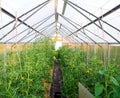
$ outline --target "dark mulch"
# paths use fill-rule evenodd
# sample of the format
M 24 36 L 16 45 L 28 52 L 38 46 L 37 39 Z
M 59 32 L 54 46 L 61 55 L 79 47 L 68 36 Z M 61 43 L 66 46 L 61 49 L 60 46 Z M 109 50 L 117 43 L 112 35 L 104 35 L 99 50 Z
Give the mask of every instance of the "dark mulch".
M 62 94 L 61 95 L 62 92 L 62 81 L 63 79 L 62 74 L 62 70 L 60 68 L 60 64 L 59 60 L 55 60 L 54 63 L 53 75 L 52 79 L 53 79 L 52 85 L 51 83 L 50 96 L 52 98 L 62 98 L 62 95 L 61 97 Z

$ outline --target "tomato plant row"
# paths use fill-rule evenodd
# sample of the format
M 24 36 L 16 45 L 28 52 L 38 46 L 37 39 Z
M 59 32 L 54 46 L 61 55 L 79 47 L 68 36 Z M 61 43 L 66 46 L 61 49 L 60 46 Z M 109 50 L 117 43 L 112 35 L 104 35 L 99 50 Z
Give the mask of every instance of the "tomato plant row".
M 120 94 L 120 65 L 119 65 L 114 62 L 107 66 L 101 59 L 99 54 L 89 54 L 89 58 L 87 58 L 87 54 L 86 53 L 83 49 L 78 47 L 72 48 L 65 46 L 61 47 L 58 51 L 54 51 L 54 47 L 52 42 L 48 39 L 44 39 L 44 40 L 33 43 L 31 46 L 27 47 L 24 48 L 24 50 L 15 52 L 8 52 L 6 56 L 6 59 L 4 60 L 4 55 L 0 54 L 0 97 L 3 98 L 44 98 L 44 95 L 47 90 L 48 92 L 48 88 L 45 87 L 44 83 L 51 83 L 52 81 L 50 73 L 50 70 L 54 62 L 53 61 L 53 57 L 56 56 L 56 58 L 60 60 L 62 72 L 63 78 L 62 94 L 68 98 L 78 98 L 78 82 L 80 82 L 97 98 L 119 98 Z M 4 62 L 6 63 L 6 66 L 4 66 Z
M 98 55 L 91 55 L 88 62 L 87 60 L 87 56 L 86 52 L 82 49 L 78 47 L 76 48 L 72 48 L 65 46 L 64 46 L 59 50 L 58 51 L 58 55 L 61 62 L 61 65 L 63 65 L 63 94 L 69 98 L 78 98 L 78 82 L 80 82 L 97 98 L 119 98 L 120 94 L 120 66 L 115 66 L 118 65 L 114 63 L 114 65 L 112 64 L 111 66 L 111 64 L 107 66 L 103 64 L 103 62 L 99 57 Z
M 47 39 L 44 40 L 40 42 L 37 42 L 32 45 L 28 47 L 24 48 L 24 50 L 19 52 L 20 51 L 14 52 L 9 52 L 7 53 L 6 62 L 6 66 L 3 65 L 3 59 L 1 59 L 0 70 L 0 98 L 44 98 L 44 93 L 50 88 L 45 88 L 44 83 L 44 82 L 49 83 L 51 83 L 50 69 L 53 64 L 53 43 L 52 43 Z M 1 58 L 3 58 L 2 56 Z

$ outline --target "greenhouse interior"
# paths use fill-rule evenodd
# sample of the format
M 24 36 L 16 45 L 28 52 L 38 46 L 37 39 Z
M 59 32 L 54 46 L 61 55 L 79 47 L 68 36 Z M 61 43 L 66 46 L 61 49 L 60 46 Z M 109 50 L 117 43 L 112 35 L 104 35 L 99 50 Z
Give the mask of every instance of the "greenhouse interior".
M 24 0 L 24 3 L 20 0 L 0 0 L 0 98 L 120 98 L 120 0 L 33 0 Z

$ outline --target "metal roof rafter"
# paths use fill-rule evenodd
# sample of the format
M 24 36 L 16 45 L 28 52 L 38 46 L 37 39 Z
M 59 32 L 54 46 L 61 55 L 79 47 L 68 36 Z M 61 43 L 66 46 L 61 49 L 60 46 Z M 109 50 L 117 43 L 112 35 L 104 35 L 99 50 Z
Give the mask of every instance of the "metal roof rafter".
M 58 14 L 62 17 L 69 23 L 74 27 L 77 29 L 78 29 L 75 25 L 68 20 L 62 15 Z M 96 45 L 97 43 L 97 42 L 93 40 L 93 39 L 83 32 L 81 30 L 82 33 L 83 34 L 88 37 L 86 38 L 88 39 L 95 43 Z M 80 35 L 82 36 L 84 35 Z M 71 31 L 71 33 L 72 33 L 72 32 Z M 99 44 L 99 46 L 100 46 L 100 45 Z
M 108 43 L 110 43 L 101 37 L 93 33 L 89 30 L 85 28 L 82 30 L 85 30 L 97 37 Z M 80 26 L 78 27 L 83 27 L 81 26 L 75 22 L 68 18 L 64 16 L 63 15 L 64 18 L 72 23 L 75 23 L 73 24 Z
M 27 41 L 28 42 L 23 45 L 25 45 L 36 38 L 36 37 L 40 36 L 41 38 L 43 37 L 39 35 L 41 34 L 36 34 L 34 37 Z M 46 35 L 45 37 L 47 37 Z M 34 32 L 34 34 L 35 34 L 35 33 Z
M 45 32 L 45 30 L 46 30 L 54 24 L 56 22 L 53 22 L 51 23 L 46 26 L 45 26 L 38 31 L 40 32 Z M 45 37 L 47 37 L 46 35 Z M 34 32 L 34 34 L 35 34 L 35 33 Z M 38 33 L 38 35 L 39 35 L 39 34 Z
M 77 37 L 79 36 L 74 34 L 74 36 L 81 40 L 87 44 L 88 44 L 86 41 L 79 37 Z M 71 31 L 62 24 L 62 28 L 63 27 L 70 32 L 73 32 Z M 61 23 L 60 22 L 60 24 L 61 24 Z M 66 37 L 65 36 L 65 38 L 66 38 Z
M 68 37 L 64 39 L 71 39 L 71 41 L 75 42 L 75 41 L 79 42 L 79 41 L 73 38 L 70 38 L 71 36 Z M 60 32 L 64 33 L 65 36 L 65 33 L 68 34 L 63 28 L 59 29 L 63 31 L 60 31 Z M 60 34 L 63 35 L 63 34 Z M 64 33 L 64 32 L 66 32 Z M 62 26 L 62 25 L 61 25 Z
M 34 25 L 32 25 L 33 28 L 34 26 L 38 25 L 37 27 L 34 28 L 36 29 L 50 19 L 54 14 L 49 15 L 49 16 L 43 19 L 44 19 L 34 24 Z M 12 37 L 6 41 L 5 41 L 6 44 L 7 42 L 20 35 L 21 34 L 28 30 L 29 28 L 26 29 L 16 35 Z M 31 33 L 33 30 L 27 33 L 24 37 L 27 36 L 28 34 Z M 39 23 L 40 23 L 40 24 Z M 39 24 L 39 25 L 38 24 Z
M 120 32 L 120 30 L 112 25 L 101 19 L 108 15 L 117 10 L 120 8 L 120 4 L 115 7 L 109 11 L 105 14 L 99 17 L 98 17 L 86 10 L 76 4 L 72 3 L 74 2 L 68 1 L 69 2 L 80 9 L 89 14 L 96 18 L 95 21 L 101 20 L 103 22 L 116 30 Z
M 13 44 L 13 46 L 17 43 L 19 43 L 24 40 L 36 34 L 37 34 L 37 36 L 41 34 L 35 33 L 31 33 L 33 34 L 29 35 L 30 33 L 26 35 L 20 39 L 20 40 Z M 42 32 L 44 32 L 47 28 L 46 29 L 41 31 Z
M 37 32 L 38 34 L 39 32 L 32 27 L 26 23 L 24 21 L 28 19 L 29 18 L 38 11 L 46 5 L 48 3 L 45 4 L 40 8 L 34 12 L 23 21 L 21 19 L 17 18 L 17 20 L 21 23 L 17 25 L 17 27 L 21 25 L 22 24 L 23 24 L 33 30 Z M 1 7 L 2 12 L 3 12 L 14 19 L 16 19 L 16 17 L 14 15 L 2 8 Z M 9 34 L 15 29 L 15 27 L 12 29 L 6 34 L 1 38 L 0 39 L 1 40 L 7 36 Z M 45 36 L 45 35 L 41 33 L 41 35 Z
M 28 38 L 37 33 L 34 33 L 28 36 L 25 36 Z M 47 28 L 41 31 L 41 32 L 45 32 L 46 29 L 50 27 L 47 27 Z M 37 34 L 38 37 L 40 34 Z M 55 27 L 55 26 L 54 25 L 54 27 Z M 47 37 L 47 36 L 46 35 L 46 37 Z M 21 39 L 21 41 L 22 41 L 22 40 Z
M 43 32 L 49 27 L 53 25 L 55 22 L 51 23 L 47 26 L 46 26 L 39 30 L 39 32 Z M 19 40 L 19 41 L 14 44 L 15 46 L 15 44 L 20 42 L 25 39 L 27 39 L 24 37 L 28 37 L 27 38 L 32 36 L 32 35 L 36 34 L 36 33 L 32 33 L 32 34 L 28 36 L 29 35 L 27 35 Z M 42 34 L 38 33 L 37 34 L 37 36 Z M 43 31 L 41 31 L 41 30 L 42 30 Z M 46 36 L 45 35 L 45 37 L 46 37 Z
M 56 30 L 54 25 L 54 28 L 51 28 L 46 31 L 46 32 L 49 31 L 48 33 L 45 33 L 48 38 L 49 35 L 53 35 L 51 34 L 54 33 Z
M 40 4 L 37 6 L 28 11 L 17 18 L 22 18 L 22 17 L 36 9 L 44 4 L 48 2 L 48 0 L 46 1 L 41 4 Z M 4 28 L 9 25 L 15 21 L 15 19 L 12 21 L 11 21 L 5 25 L 0 28 L 0 30 Z
M 67 37 L 73 35 L 71 34 L 76 33 L 82 29 L 94 23 L 95 25 L 103 31 L 117 42 L 120 43 L 120 41 L 118 40 L 106 31 L 100 27 L 100 26 L 95 23 L 96 21 L 95 20 L 97 19 L 93 20 L 92 20 L 85 15 L 77 9 L 72 5 L 67 2 L 67 4 L 68 4 L 74 9 L 78 12 L 85 17 L 90 21 L 91 21 L 91 22 L 85 25 L 79 29 L 67 36 Z M 104 16 L 103 14 L 102 16 Z M 106 13 L 105 14 L 106 16 Z
M 65 29 L 72 33 L 72 31 L 71 31 L 63 25 L 62 25 Z M 88 38 L 87 38 L 84 36 L 80 34 L 80 35 L 89 40 L 92 40 Z M 85 42 L 82 38 L 79 37 L 81 39 Z M 78 35 L 74 35 L 77 36 L 78 37 Z M 86 41 L 86 43 L 87 43 L 87 42 Z
M 67 21 L 77 29 L 79 29 L 69 21 L 68 20 L 64 18 L 66 21 Z M 94 40 L 89 37 L 89 39 L 93 41 L 93 42 L 97 44 Z M 81 31 L 84 35 L 88 37 L 87 35 L 86 35 Z M 84 36 L 79 33 L 80 35 L 84 37 Z M 66 27 L 66 29 L 67 29 L 67 28 Z M 72 31 L 71 32 L 72 34 Z M 87 39 L 88 39 L 88 38 L 87 37 Z
M 58 31 L 57 27 L 58 19 L 58 15 L 57 11 L 58 5 L 58 0 L 54 0 L 54 8 L 55 12 L 54 10 L 55 16 L 56 28 L 56 34 L 58 33 L 57 30 Z

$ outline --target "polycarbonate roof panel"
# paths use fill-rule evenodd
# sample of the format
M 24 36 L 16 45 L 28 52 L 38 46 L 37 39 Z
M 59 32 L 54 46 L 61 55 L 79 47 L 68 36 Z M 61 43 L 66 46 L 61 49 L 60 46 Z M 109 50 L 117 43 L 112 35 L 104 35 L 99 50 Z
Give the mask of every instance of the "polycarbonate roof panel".
M 79 43 L 83 42 L 84 43 L 119 43 L 120 41 L 119 36 L 120 38 L 120 0 L 45 0 L 38 0 L 32 1 L 34 0 L 26 0 L 22 2 L 19 0 L 1 0 L 1 7 L 2 7 L 0 15 L 0 43 L 19 42 L 33 42 L 39 38 L 43 38 L 47 36 L 51 36 L 58 32 L 62 35 L 61 36 L 68 40 L 73 41 Z M 53 1 L 58 1 L 57 12 L 55 10 L 55 2 Z M 114 11 L 110 9 L 116 8 L 114 7 L 118 6 Z M 59 28 L 57 27 L 56 23 L 60 24 Z M 18 21 L 16 18 L 20 18 L 19 19 Z M 104 14 L 107 13 L 106 15 Z M 58 19 L 57 17 L 58 14 Z M 14 18 L 11 17 L 16 17 Z
M 48 2 L 44 0 L 37 0 L 33 2 L 33 0 L 27 0 L 23 2 L 22 2 L 18 0 L 11 0 L 10 2 L 6 0 L 5 0 L 3 1 L 2 2 L 2 8 L 6 10 L 8 12 L 16 17 L 20 17 L 19 19 L 26 23 L 28 25 L 33 28 L 33 29 L 32 29 L 27 26 L 26 26 L 22 23 L 20 23 L 17 19 L 16 21 L 11 23 L 7 26 L 4 29 L 4 26 L 13 20 L 15 20 L 14 19 L 10 17 L 7 13 L 3 13 L 2 11 L 1 18 L 0 27 L 1 27 L 0 34 L 0 42 L 26 42 L 33 38 L 34 38 L 36 34 L 40 36 L 44 36 L 40 34 L 37 33 L 45 33 L 44 31 L 55 24 L 56 23 L 52 23 L 55 22 L 54 13 L 54 5 L 53 1 L 49 2 Z M 12 28 L 17 25 L 20 25 L 14 29 Z M 33 10 L 31 9 L 36 8 Z M 33 30 L 34 28 L 36 30 Z M 16 36 L 17 34 L 19 36 Z M 14 38 L 15 35 L 16 37 Z M 21 16 L 22 14 L 22 18 Z M 37 31 L 39 32 L 36 32 Z
M 66 8 L 64 16 L 75 22 L 77 23 L 75 24 L 79 24 L 79 27 L 77 26 L 76 30 L 73 31 L 73 34 L 77 33 L 79 34 L 79 38 L 83 39 L 85 42 L 90 43 L 94 42 L 99 43 L 107 43 L 105 42 L 112 43 L 116 43 L 120 42 L 119 38 L 118 37 L 120 34 L 119 28 L 120 28 L 119 24 L 120 24 L 120 6 L 119 6 L 118 10 L 114 11 L 108 15 L 107 14 L 104 18 L 103 16 L 102 19 L 104 21 L 99 20 L 92 23 L 91 22 L 95 20 L 99 17 L 103 15 L 112 9 L 120 4 L 120 0 L 69 0 L 67 5 Z M 80 34 L 79 30 L 80 32 L 84 27 L 84 32 L 81 32 Z M 81 34 L 85 32 L 86 36 Z M 118 29 L 118 30 L 114 29 L 112 26 Z M 87 30 L 87 28 L 90 31 L 89 33 Z M 103 21 L 107 22 L 108 23 L 108 24 L 105 23 Z M 68 26 L 68 27 L 72 24 L 70 24 L 66 26 Z M 72 34 L 68 35 L 71 36 L 72 36 Z M 65 23 L 64 21 L 63 25 Z M 75 27 L 75 25 L 72 26 Z

